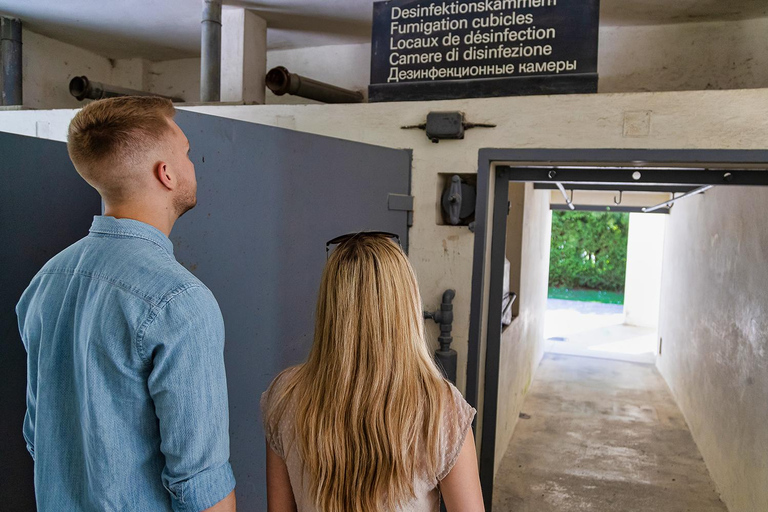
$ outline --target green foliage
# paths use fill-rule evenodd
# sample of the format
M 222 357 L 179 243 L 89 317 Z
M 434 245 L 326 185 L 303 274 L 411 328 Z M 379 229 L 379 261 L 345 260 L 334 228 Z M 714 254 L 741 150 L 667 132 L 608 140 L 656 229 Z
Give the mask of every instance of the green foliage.
M 552 211 L 552 239 L 551 244 L 549 286 L 561 288 L 581 288 L 611 291 L 623 291 L 625 281 L 629 219 L 629 214 L 620 213 Z

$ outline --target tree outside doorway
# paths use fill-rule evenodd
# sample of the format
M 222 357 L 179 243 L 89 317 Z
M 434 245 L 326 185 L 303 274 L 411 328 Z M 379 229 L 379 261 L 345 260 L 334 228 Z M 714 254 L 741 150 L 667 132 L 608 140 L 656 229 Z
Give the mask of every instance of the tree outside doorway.
M 629 226 L 629 214 L 608 212 L 585 212 L 553 211 L 552 216 L 552 235 L 551 242 L 548 298 L 612 304 L 623 304 L 627 261 L 627 249 Z

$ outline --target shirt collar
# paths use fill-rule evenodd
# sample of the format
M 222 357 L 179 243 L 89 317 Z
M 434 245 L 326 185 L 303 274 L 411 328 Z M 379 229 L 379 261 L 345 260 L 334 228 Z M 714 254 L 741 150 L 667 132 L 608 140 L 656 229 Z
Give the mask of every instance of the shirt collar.
M 95 216 L 89 232 L 111 236 L 132 237 L 143 239 L 153 243 L 173 255 L 173 244 L 169 238 L 162 232 L 158 229 L 148 224 L 136 220 L 123 218 L 119 219 L 108 216 Z

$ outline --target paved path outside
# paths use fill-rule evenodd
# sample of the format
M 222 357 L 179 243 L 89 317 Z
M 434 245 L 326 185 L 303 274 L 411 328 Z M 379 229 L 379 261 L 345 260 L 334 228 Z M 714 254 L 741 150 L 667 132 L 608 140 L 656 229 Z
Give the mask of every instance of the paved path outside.
M 520 419 L 496 477 L 493 506 L 495 512 L 728 512 L 716 492 L 706 467 L 685 423 L 664 382 L 653 365 L 546 353 L 522 409 L 531 419 Z
M 548 299 L 545 326 L 546 352 L 613 359 L 635 362 L 654 363 L 657 347 L 656 329 L 625 325 L 622 305 L 552 299 Z

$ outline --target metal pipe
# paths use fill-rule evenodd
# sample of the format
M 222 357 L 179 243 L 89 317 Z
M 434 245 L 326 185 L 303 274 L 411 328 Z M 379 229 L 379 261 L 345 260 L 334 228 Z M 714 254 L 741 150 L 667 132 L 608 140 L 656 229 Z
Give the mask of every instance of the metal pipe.
M 562 184 L 558 182 L 556 183 L 555 183 L 562 194 L 565 201 L 568 206 L 571 210 L 575 210 L 575 206 L 573 205 L 571 200 L 569 199 L 565 190 Z
M 201 42 L 201 81 L 200 98 L 201 102 L 220 102 L 221 76 L 221 58 L 222 4 L 221 0 L 203 0 L 203 8 Z
M 280 96 L 286 93 L 326 103 L 362 103 L 364 98 L 362 93 L 346 89 L 291 73 L 284 66 L 279 66 L 270 70 L 266 76 L 266 86 L 275 94 Z
M 438 341 L 440 345 L 439 349 L 435 351 L 435 360 L 445 377 L 454 384 L 456 383 L 457 365 L 457 352 L 449 347 L 453 341 L 452 334 L 453 310 L 452 300 L 455 298 L 455 290 L 449 289 L 443 293 L 440 310 L 433 312 L 422 312 L 425 319 L 431 318 L 440 325 L 440 334 Z
M 681 199 L 685 198 L 702 193 L 714 187 L 711 185 L 707 185 L 693 190 L 684 194 L 680 196 L 654 206 L 646 208 L 642 208 L 642 213 L 650 213 L 664 207 L 669 207 L 677 201 Z
M 184 100 L 180 98 L 165 96 L 149 92 L 137 90 L 91 81 L 86 76 L 78 76 L 71 79 L 69 86 L 69 92 L 76 98 L 81 101 L 85 99 L 99 99 L 122 96 L 156 96 L 166 98 L 176 102 L 183 102 Z
M 0 65 L 1 69 L 0 76 L 0 105 L 22 105 L 23 101 L 22 68 L 22 25 L 19 19 L 0 17 Z

